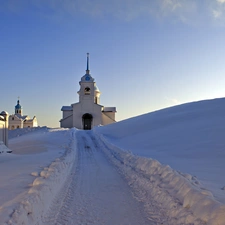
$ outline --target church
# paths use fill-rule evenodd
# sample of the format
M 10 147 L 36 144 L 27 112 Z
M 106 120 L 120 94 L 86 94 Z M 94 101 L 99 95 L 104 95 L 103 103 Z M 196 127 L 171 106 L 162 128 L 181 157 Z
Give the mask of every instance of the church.
M 96 84 L 93 77 L 91 76 L 89 68 L 89 53 L 87 53 L 87 62 L 86 75 L 82 76 L 80 82 L 79 81 L 80 86 L 80 90 L 77 92 L 79 96 L 79 102 L 77 103 L 71 104 L 71 106 L 62 106 L 61 110 L 62 112 L 62 117 L 63 117 L 60 121 L 60 127 L 65 128 L 70 128 L 74 127 L 78 129 L 89 130 L 93 128 L 94 126 L 110 124 L 116 122 L 115 119 L 116 107 L 105 107 L 100 104 L 100 95 L 101 93 Z
M 17 104 L 15 107 L 15 114 L 10 115 L 9 118 L 9 123 L 8 128 L 9 130 L 13 130 L 19 128 L 36 127 L 38 126 L 37 119 L 35 115 L 32 119 L 27 115 L 23 115 L 22 106 L 21 107 L 20 102 L 18 99 Z

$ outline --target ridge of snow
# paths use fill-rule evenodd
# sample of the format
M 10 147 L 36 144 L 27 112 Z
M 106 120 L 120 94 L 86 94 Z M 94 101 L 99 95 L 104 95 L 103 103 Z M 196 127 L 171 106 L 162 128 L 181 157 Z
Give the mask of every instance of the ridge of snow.
M 189 174 L 184 174 L 173 169 L 167 165 L 163 165 L 158 161 L 153 159 L 136 156 L 125 150 L 120 148 L 112 143 L 101 134 L 98 129 L 94 129 L 94 132 L 103 143 L 105 144 L 104 151 L 114 165 L 116 165 L 129 181 L 137 189 L 142 189 L 142 193 L 139 197 L 145 202 L 146 208 L 152 200 L 163 207 L 167 215 L 176 218 L 173 224 L 187 224 L 194 223 L 194 225 L 207 223 L 209 225 L 224 225 L 225 217 L 225 205 L 215 200 L 211 192 L 201 188 L 197 179 Z
M 42 220 L 42 219 L 49 207 L 53 199 L 56 195 L 62 186 L 71 170 L 73 164 L 76 156 L 76 149 L 75 142 L 76 144 L 75 135 L 76 129 L 70 129 L 71 137 L 70 142 L 68 146 L 64 146 L 65 152 L 62 156 L 54 160 L 49 166 L 44 168 L 40 173 L 34 172 L 30 174 L 36 177 L 24 198 L 16 204 L 11 205 L 7 204 L 1 206 L 0 211 L 0 224 L 10 225 L 15 224 L 19 224 L 28 225 L 36 223 L 38 220 L 40 225 Z
M 33 133 L 38 131 L 47 132 L 51 129 L 45 126 L 42 127 L 37 127 L 27 128 L 29 127 L 25 128 L 20 128 L 12 130 L 9 130 L 8 133 L 9 139 L 10 139 L 21 136 L 29 134 L 33 134 Z

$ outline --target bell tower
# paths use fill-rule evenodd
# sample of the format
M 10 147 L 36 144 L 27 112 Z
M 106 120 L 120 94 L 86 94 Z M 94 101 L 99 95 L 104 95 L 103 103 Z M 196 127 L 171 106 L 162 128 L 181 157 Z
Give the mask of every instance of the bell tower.
M 90 73 L 89 66 L 89 53 L 87 53 L 87 63 L 86 74 L 82 77 L 80 83 L 79 81 L 80 86 L 80 90 L 77 92 L 79 95 L 79 102 L 88 102 L 99 104 L 100 102 L 100 94 L 101 94 L 95 82 Z
M 18 98 L 17 105 L 15 107 L 15 114 L 21 115 L 22 117 L 22 106 L 20 105 L 19 96 Z
M 70 128 L 75 127 L 78 129 L 89 130 L 93 128 L 94 126 L 110 124 L 116 122 L 115 119 L 116 107 L 105 107 L 102 105 L 100 105 L 100 97 L 101 93 L 98 88 L 93 77 L 91 76 L 90 72 L 89 57 L 89 53 L 87 53 L 86 64 L 86 73 L 81 78 L 79 82 L 80 87 L 78 92 L 79 98 L 79 102 L 71 104 L 71 106 L 62 106 L 61 110 L 63 113 L 63 117 L 60 121 L 60 126 L 66 128 Z

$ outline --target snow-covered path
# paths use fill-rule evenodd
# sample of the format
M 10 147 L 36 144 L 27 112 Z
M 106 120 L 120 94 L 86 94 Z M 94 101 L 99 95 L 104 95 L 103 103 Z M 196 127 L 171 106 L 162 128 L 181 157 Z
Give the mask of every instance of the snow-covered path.
M 88 224 L 105 225 L 124 224 L 122 225 L 152 224 L 145 215 L 143 207 L 133 196 L 130 188 L 118 172 L 115 167 L 108 162 L 101 150 L 91 131 L 79 131 L 76 133 L 77 141 L 77 149 L 78 153 L 77 157 L 77 161 L 71 173 L 60 192 L 54 200 L 51 208 L 47 213 L 43 222 L 47 225 L 56 224 L 79 225 Z

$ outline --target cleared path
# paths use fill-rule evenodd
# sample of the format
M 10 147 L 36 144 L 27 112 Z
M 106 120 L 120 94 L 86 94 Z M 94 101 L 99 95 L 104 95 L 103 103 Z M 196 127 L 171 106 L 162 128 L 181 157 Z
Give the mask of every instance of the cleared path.
M 143 206 L 133 197 L 130 188 L 117 171 L 115 167 L 108 162 L 101 150 L 91 131 L 77 131 L 78 151 L 77 161 L 72 172 L 60 193 L 54 201 L 51 208 L 43 220 L 43 224 L 78 225 L 135 225 L 139 224 L 142 225 L 149 224 L 153 225 L 153 223 L 148 220 L 143 210 Z

